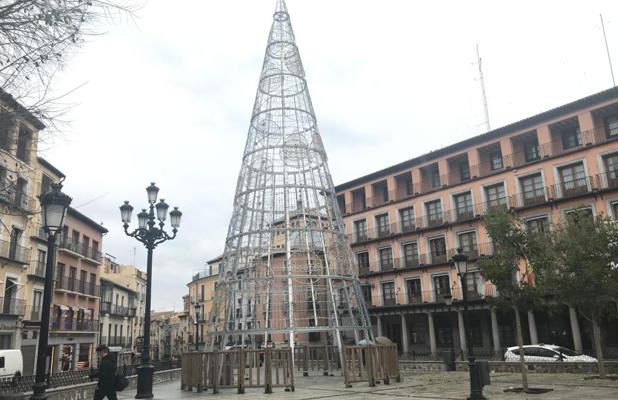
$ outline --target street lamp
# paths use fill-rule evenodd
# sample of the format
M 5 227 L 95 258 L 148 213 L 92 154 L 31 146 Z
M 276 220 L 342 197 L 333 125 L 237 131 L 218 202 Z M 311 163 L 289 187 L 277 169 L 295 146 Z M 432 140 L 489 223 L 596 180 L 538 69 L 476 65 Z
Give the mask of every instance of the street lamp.
M 457 248 L 457 253 L 452 258 L 452 262 L 460 278 L 461 282 L 464 312 L 464 334 L 467 345 L 468 355 L 468 362 L 470 378 L 470 400 L 483 400 L 481 379 L 479 366 L 475 361 L 473 354 L 473 347 L 472 345 L 467 322 L 468 309 L 466 288 L 467 284 L 468 262 L 469 258 L 468 255 L 464 254 L 462 248 Z
M 199 324 L 200 318 L 199 320 L 200 314 L 201 304 L 197 302 L 196 302 L 194 306 L 195 310 L 195 350 L 199 352 Z
M 56 241 L 58 232 L 62 230 L 64 217 L 71 202 L 72 198 L 65 194 L 61 191 L 62 183 L 51 184 L 51 191 L 39 197 L 42 213 L 42 224 L 44 231 L 47 235 L 47 257 L 41 318 L 39 334 L 35 382 L 33 386 L 33 394 L 30 399 L 35 400 L 47 399 L 47 395 L 45 391 L 47 387 L 46 380 L 46 371 L 48 348 L 49 324 L 49 319 L 52 295 L 53 274 L 56 252 Z
M 149 210 L 143 209 L 138 215 L 138 228 L 132 232 L 128 230 L 133 209 L 127 200 L 120 208 L 123 225 L 126 234 L 144 244 L 147 250 L 147 273 L 146 296 L 142 356 L 141 354 L 141 364 L 137 369 L 137 393 L 135 399 L 153 399 L 152 389 L 154 368 L 150 361 L 150 333 L 152 269 L 153 250 L 160 244 L 168 240 L 172 240 L 176 237 L 182 214 L 176 206 L 169 214 L 172 231 L 171 237 L 163 228 L 167 217 L 168 206 L 162 198 L 155 206 L 159 189 L 153 182 L 146 189 L 149 206 Z M 154 219 L 158 219 L 158 225 Z

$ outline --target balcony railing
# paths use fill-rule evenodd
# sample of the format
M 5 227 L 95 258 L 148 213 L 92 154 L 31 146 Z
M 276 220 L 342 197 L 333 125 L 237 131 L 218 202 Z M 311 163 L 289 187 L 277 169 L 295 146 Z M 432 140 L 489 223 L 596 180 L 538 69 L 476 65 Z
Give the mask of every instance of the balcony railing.
M 34 260 L 29 267 L 28 271 L 28 275 L 35 276 L 41 278 L 45 278 L 46 263 L 38 260 Z
M 566 182 L 562 182 L 549 187 L 549 194 L 550 198 L 557 199 L 567 198 L 581 195 L 591 193 L 594 189 L 594 179 L 591 177 L 586 177 Z
M 596 180 L 597 188 L 601 190 L 614 189 L 618 189 L 618 171 L 614 171 L 612 172 L 608 172 L 597 175 Z
M 89 332 L 97 332 L 99 327 L 99 320 L 77 320 L 77 318 L 66 318 L 61 318 L 50 321 L 50 330 L 55 331 L 66 331 Z
M 30 255 L 30 249 L 16 244 L 8 241 L 0 240 L 0 257 L 14 261 L 24 264 L 28 264 Z
M 59 246 L 61 249 L 65 249 L 78 254 L 86 258 L 99 262 L 101 261 L 102 253 L 97 249 L 99 248 L 85 246 L 84 242 L 76 241 L 72 239 L 68 238 L 62 238 L 59 242 Z
M 39 305 L 27 305 L 25 308 L 24 315 L 24 319 L 28 320 L 29 321 L 40 321 L 41 317 L 41 306 Z
M 102 313 L 107 313 L 115 316 L 126 317 L 135 317 L 136 311 L 135 307 L 131 307 L 121 306 L 114 304 L 109 303 L 111 302 L 101 302 L 100 308 Z
M 10 298 L 4 297 L 0 297 L 0 313 L 7 315 L 12 315 L 23 316 L 25 309 L 25 301 L 22 299 Z
M 109 346 L 119 346 L 124 347 L 129 343 L 126 337 L 122 336 L 102 336 L 101 339 L 101 343 L 103 343 Z
M 35 213 L 38 209 L 38 200 L 29 196 L 17 189 L 16 183 L 12 182 L 5 182 L 0 183 L 0 201 L 10 205 L 19 209 L 26 213 L 30 214 Z
M 92 281 L 84 281 L 64 276 L 56 279 L 56 283 L 55 290 L 65 290 L 69 291 L 83 294 L 91 296 L 95 296 L 99 297 L 100 293 L 99 285 L 97 285 Z
M 380 262 L 380 260 L 374 260 L 370 261 L 369 265 L 364 265 L 358 269 L 360 276 L 383 272 L 396 271 L 402 269 L 410 269 L 419 268 L 427 266 L 445 264 L 450 262 L 452 258 L 457 252 L 456 248 L 451 248 L 444 253 L 434 254 L 428 253 L 399 258 L 393 258 L 384 262 Z M 493 246 L 490 241 L 485 243 L 477 244 L 463 248 L 463 253 L 467 255 L 470 260 L 475 260 L 481 257 L 493 255 Z

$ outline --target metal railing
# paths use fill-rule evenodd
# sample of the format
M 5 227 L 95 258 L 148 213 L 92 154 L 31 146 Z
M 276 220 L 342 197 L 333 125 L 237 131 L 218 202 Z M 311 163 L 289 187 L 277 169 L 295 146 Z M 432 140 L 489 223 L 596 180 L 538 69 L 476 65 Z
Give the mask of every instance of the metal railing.
M 50 321 L 50 330 L 55 331 L 67 331 L 90 332 L 97 332 L 99 325 L 99 320 L 79 320 L 75 317 L 71 318 L 62 317 L 62 318 Z
M 433 265 L 437 265 L 449 263 L 453 256 L 457 253 L 457 249 L 452 248 L 443 253 L 434 254 L 428 253 L 419 254 L 410 257 L 392 258 L 387 261 L 383 262 L 379 260 L 370 260 L 369 264 L 365 264 L 359 267 L 359 274 L 360 276 L 383 272 L 387 272 L 405 269 L 409 269 L 420 268 Z M 493 255 L 493 246 L 491 242 L 487 242 L 463 248 L 463 253 L 467 255 L 471 261 L 483 257 Z
M 25 264 L 29 264 L 30 260 L 30 249 L 8 241 L 0 240 L 0 257 L 11 260 L 21 263 Z
M 4 297 L 0 297 L 0 313 L 6 315 L 12 315 L 23 316 L 25 309 L 25 301 L 22 299 L 10 298 Z
M 28 269 L 28 275 L 36 276 L 41 278 L 45 278 L 46 263 L 42 261 L 36 260 L 34 260 L 31 264 Z
M 106 313 L 117 316 L 126 317 L 131 317 L 129 318 L 135 317 L 136 313 L 136 308 L 134 307 L 121 306 L 107 302 L 101 302 L 100 306 L 100 310 L 102 313 Z
M 41 317 L 41 305 L 29 305 L 25 306 L 24 314 L 24 319 L 30 321 L 40 321 Z
M 464 301 L 463 300 L 462 290 L 461 286 L 454 286 L 452 287 L 438 288 L 428 291 L 423 291 L 407 292 L 405 296 L 387 297 L 389 298 L 380 297 L 379 306 L 383 307 L 388 306 L 403 305 L 397 301 L 403 297 L 404 303 L 412 305 L 418 304 L 439 303 L 452 304 Z M 467 287 L 466 296 L 468 301 L 479 301 L 489 297 L 496 297 L 497 293 L 494 285 L 490 283 L 485 283 L 472 287 Z M 376 302 L 368 303 L 370 305 Z M 377 306 L 375 303 L 371 306 Z
M 100 297 L 100 291 L 99 286 L 93 281 L 84 281 L 64 276 L 60 278 L 56 277 L 55 284 L 55 289 L 65 290 L 73 292 L 81 293 L 87 295 Z
M 78 254 L 84 257 L 95 261 L 100 262 L 102 257 L 102 253 L 97 249 L 99 248 L 84 246 L 85 243 L 68 238 L 61 237 L 59 242 L 59 246 L 61 249 L 65 249 Z
M 590 193 L 595 189 L 595 186 L 593 177 L 583 177 L 585 178 L 576 179 L 571 181 L 563 182 L 550 186 L 548 191 L 549 193 L 549 197 L 553 199 L 560 199 L 572 197 Z
M 596 180 L 597 188 L 600 190 L 614 189 L 618 189 L 618 171 L 614 171 L 612 172 L 608 172 L 596 175 Z
M 18 208 L 26 213 L 34 213 L 38 210 L 39 206 L 38 200 L 27 195 L 22 191 L 18 190 L 18 185 L 14 182 L 9 182 L 5 181 L 0 183 L 0 201 Z

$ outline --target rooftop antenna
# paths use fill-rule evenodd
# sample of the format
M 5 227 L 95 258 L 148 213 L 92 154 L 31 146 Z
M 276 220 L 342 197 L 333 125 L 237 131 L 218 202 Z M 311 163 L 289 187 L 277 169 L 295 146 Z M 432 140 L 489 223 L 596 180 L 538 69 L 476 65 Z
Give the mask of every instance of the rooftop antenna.
M 604 24 L 603 17 L 601 13 L 600 15 L 601 25 L 607 53 L 610 70 L 611 75 L 613 84 L 614 88 L 616 85 L 613 69 L 610 53 L 607 40 Z
M 477 59 L 479 71 L 480 81 L 484 108 L 485 118 L 485 124 L 488 132 L 491 130 L 489 116 L 487 99 L 485 87 L 484 78 L 482 67 L 482 61 L 479 50 L 479 46 L 477 43 L 476 47 Z

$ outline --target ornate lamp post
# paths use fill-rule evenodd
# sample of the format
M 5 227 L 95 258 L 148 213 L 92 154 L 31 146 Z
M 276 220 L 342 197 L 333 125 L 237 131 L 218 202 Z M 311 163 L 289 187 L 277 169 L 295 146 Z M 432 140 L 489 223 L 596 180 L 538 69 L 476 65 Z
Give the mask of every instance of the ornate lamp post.
M 466 321 L 468 314 L 467 293 L 466 288 L 467 284 L 468 262 L 469 257 L 465 254 L 461 248 L 457 248 L 457 254 L 453 256 L 452 261 L 456 269 L 461 281 L 464 312 L 464 334 L 466 339 L 468 354 L 468 362 L 470 377 L 470 400 L 483 400 L 482 387 L 479 365 L 475 361 L 468 324 L 469 321 Z
M 199 328 L 200 316 L 201 304 L 197 302 L 196 302 L 194 306 L 195 310 L 195 350 L 199 352 Z
M 128 230 L 133 209 L 127 200 L 120 208 L 123 225 L 126 234 L 144 244 L 147 250 L 147 273 L 146 296 L 143 341 L 143 348 L 141 358 L 141 364 L 137 369 L 138 378 L 136 399 L 149 399 L 153 398 L 152 388 L 154 368 L 150 361 L 150 342 L 152 267 L 153 250 L 160 244 L 176 237 L 182 214 L 176 206 L 169 214 L 172 231 L 171 236 L 163 230 L 167 218 L 168 204 L 162 199 L 156 204 L 159 188 L 153 183 L 146 188 L 149 206 L 149 211 L 143 209 L 138 215 L 138 228 L 132 232 Z M 155 220 L 159 221 L 158 225 Z
M 58 232 L 62 230 L 64 217 L 71 202 L 72 198 L 65 194 L 61 191 L 62 185 L 60 183 L 51 185 L 51 191 L 39 198 L 42 210 L 42 222 L 43 228 L 47 236 L 47 259 L 46 266 L 43 298 L 38 346 L 36 370 L 35 382 L 33 386 L 33 391 L 32 400 L 38 400 L 47 399 L 46 388 L 46 370 L 48 349 L 49 321 L 50 309 L 52 296 L 53 272 L 55 262 L 56 250 L 56 241 Z

